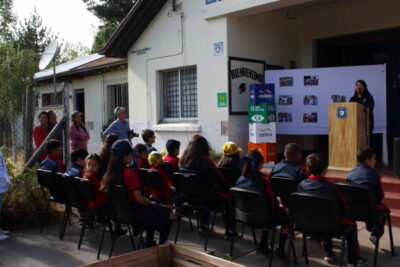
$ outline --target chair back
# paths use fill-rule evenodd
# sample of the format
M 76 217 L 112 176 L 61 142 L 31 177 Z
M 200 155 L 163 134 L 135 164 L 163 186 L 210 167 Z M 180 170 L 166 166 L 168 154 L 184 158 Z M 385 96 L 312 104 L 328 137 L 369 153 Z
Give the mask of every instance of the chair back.
M 65 174 L 57 173 L 56 175 L 56 179 L 58 179 L 64 190 L 66 194 L 68 201 L 72 202 L 76 202 L 81 200 L 81 197 L 78 188 L 78 186 L 75 181 L 73 176 L 70 176 Z
M 60 203 L 64 203 L 68 200 L 67 195 L 61 184 L 61 181 L 59 176 L 60 175 L 53 172 L 45 170 L 39 169 L 37 171 L 37 175 L 38 183 L 41 185 L 42 189 L 45 188 L 49 191 L 52 201 L 58 202 Z
M 73 177 L 73 182 L 76 186 L 75 188 L 77 189 L 80 197 L 80 200 L 85 201 L 95 201 L 96 197 L 95 198 L 95 193 L 94 191 L 91 183 L 90 180 L 83 178 L 77 177 Z
M 236 184 L 236 182 L 241 175 L 241 171 L 239 169 L 224 167 L 218 167 L 218 169 L 229 183 L 233 186 L 237 185 Z
M 162 179 L 160 172 L 156 171 L 158 170 L 153 170 L 141 168 L 142 169 L 137 170 L 139 176 L 143 185 L 150 188 L 159 189 L 164 189 L 165 187 L 165 185 Z
M 270 207 L 267 202 L 268 201 L 259 191 L 255 190 L 236 187 L 232 187 L 229 191 L 230 202 L 234 211 L 236 220 L 248 224 L 261 224 L 266 222 L 269 215 L 271 211 L 268 207 Z
M 313 192 L 297 192 L 291 194 L 289 198 L 289 211 L 291 224 L 296 226 L 296 228 L 309 235 L 313 235 L 326 234 L 330 235 L 341 232 L 342 218 L 339 204 L 336 199 L 329 196 Z
M 131 216 L 132 212 L 130 207 L 130 203 L 128 195 L 128 191 L 126 187 L 122 185 L 112 184 L 114 185 L 110 185 L 108 194 L 108 198 L 110 202 L 111 205 L 115 206 L 116 209 L 118 214 L 118 218 L 124 222 L 125 223 L 131 223 L 133 220 Z
M 369 219 L 374 217 L 375 213 L 375 206 L 374 195 L 373 191 L 370 187 L 366 185 L 362 185 L 351 183 L 345 183 L 341 182 L 335 184 L 344 197 L 349 209 L 347 214 L 351 215 L 351 219 L 358 221 L 365 221 Z
M 270 178 L 270 181 L 271 187 L 274 193 L 274 195 L 280 197 L 281 200 L 283 204 L 287 205 L 289 201 L 289 197 L 291 193 L 293 193 L 297 191 L 298 183 L 300 183 L 296 180 L 292 178 L 286 177 L 282 177 L 274 176 Z
M 177 195 L 179 199 L 186 201 L 198 201 L 198 200 L 203 198 L 203 186 L 201 182 L 201 180 L 199 176 L 193 173 L 187 173 L 177 172 L 175 173 L 174 174 L 174 178 Z
M 172 179 L 173 178 L 173 174 L 179 170 L 173 166 L 171 162 L 167 161 L 165 161 L 161 167 L 165 172 L 166 170 L 167 175 Z

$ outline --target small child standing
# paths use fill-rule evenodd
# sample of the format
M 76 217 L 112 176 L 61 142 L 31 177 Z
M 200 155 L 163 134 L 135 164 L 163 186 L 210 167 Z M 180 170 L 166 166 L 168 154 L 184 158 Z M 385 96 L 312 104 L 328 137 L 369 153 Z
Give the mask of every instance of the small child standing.
M 4 195 L 8 190 L 10 184 L 10 180 L 8 176 L 6 166 L 3 157 L 2 153 L 0 151 L 0 215 L 1 213 L 3 202 L 3 197 Z M 0 228 L 0 241 L 9 239 L 9 231 L 5 230 L 4 230 Z

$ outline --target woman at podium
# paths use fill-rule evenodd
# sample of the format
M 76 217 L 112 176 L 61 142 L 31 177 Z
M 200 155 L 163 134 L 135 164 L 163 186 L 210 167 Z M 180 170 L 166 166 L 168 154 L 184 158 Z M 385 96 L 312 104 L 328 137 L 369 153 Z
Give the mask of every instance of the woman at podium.
M 370 124 L 369 133 L 369 141 L 371 141 L 372 134 L 374 127 L 374 118 L 373 113 L 374 105 L 374 101 L 373 97 L 368 90 L 366 82 L 363 80 L 357 80 L 355 84 L 355 90 L 354 95 L 350 98 L 350 102 L 357 102 L 368 108 L 369 108 L 369 126 Z

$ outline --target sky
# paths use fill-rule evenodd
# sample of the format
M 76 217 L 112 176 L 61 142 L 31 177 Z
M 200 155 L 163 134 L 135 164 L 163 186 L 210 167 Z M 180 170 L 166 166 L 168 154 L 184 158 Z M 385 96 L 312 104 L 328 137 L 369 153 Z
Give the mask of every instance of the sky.
M 13 0 L 14 6 L 14 12 L 18 17 L 19 21 L 29 16 L 36 6 L 37 13 L 41 16 L 44 25 L 50 27 L 53 33 L 58 33 L 60 38 L 72 43 L 76 44 L 80 43 L 86 47 L 91 48 L 97 27 L 100 23 L 96 16 L 95 16 L 87 10 L 85 5 L 82 0 Z

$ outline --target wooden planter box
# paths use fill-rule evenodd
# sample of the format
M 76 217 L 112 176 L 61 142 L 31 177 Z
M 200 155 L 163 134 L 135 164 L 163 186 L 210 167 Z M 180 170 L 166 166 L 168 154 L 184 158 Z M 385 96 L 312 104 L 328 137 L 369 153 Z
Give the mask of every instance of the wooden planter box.
M 238 267 L 243 266 L 200 252 L 192 250 L 175 245 L 170 244 L 168 245 L 158 246 L 134 252 L 126 254 L 92 264 L 87 265 L 84 267 L 96 267 L 129 266 L 153 266 L 168 267 L 172 266 L 183 267 L 194 267 L 198 266 L 217 267 Z

